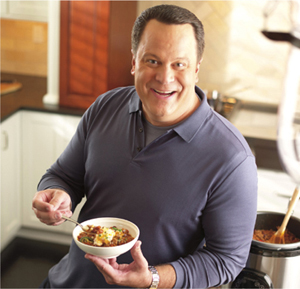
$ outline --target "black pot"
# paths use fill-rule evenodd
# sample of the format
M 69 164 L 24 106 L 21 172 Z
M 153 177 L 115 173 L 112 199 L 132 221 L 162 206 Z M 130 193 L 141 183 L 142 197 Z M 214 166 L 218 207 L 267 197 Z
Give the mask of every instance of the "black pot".
M 285 214 L 273 212 L 258 212 L 255 227 L 255 229 L 261 229 L 268 230 L 272 229 L 277 232 L 277 229 L 281 224 L 284 218 Z M 272 250 L 289 250 L 300 249 L 300 242 L 293 243 L 289 244 L 274 244 L 257 241 L 253 239 L 252 245 L 256 247 L 261 248 Z M 288 230 L 293 233 L 296 237 L 300 239 L 300 220 L 297 218 L 292 216 L 289 221 L 287 227 Z
M 300 264 L 300 242 L 289 244 L 272 244 L 253 240 L 250 250 L 246 267 L 236 279 L 233 283 L 231 288 L 277 288 L 292 289 L 299 288 L 300 284 L 300 276 L 299 272 Z M 272 229 L 276 231 L 278 226 L 280 226 L 284 218 L 285 214 L 273 212 L 258 212 L 255 229 L 263 229 L 267 230 Z M 300 238 L 300 220 L 295 217 L 291 217 L 287 226 L 287 227 L 296 237 Z

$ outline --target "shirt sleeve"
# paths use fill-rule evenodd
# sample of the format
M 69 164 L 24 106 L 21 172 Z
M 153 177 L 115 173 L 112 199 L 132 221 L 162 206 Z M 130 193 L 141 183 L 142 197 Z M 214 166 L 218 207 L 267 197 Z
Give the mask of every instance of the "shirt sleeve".
M 202 216 L 202 225 L 204 230 L 206 245 L 202 248 L 200 248 L 192 254 L 171 263 L 175 270 L 177 275 L 177 280 L 174 288 L 205 288 L 228 283 L 234 280 L 234 279 L 244 267 L 248 257 L 255 224 L 257 209 L 257 170 L 253 156 L 248 156 L 237 168 L 236 167 L 217 189 L 210 194 L 208 202 Z

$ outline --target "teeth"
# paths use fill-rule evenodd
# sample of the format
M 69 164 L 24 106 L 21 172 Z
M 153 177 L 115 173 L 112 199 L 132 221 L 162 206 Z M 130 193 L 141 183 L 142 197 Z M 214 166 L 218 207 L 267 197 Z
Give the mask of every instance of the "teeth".
M 173 91 L 167 92 L 165 91 L 155 90 L 157 93 L 165 95 L 169 95 L 173 93 Z

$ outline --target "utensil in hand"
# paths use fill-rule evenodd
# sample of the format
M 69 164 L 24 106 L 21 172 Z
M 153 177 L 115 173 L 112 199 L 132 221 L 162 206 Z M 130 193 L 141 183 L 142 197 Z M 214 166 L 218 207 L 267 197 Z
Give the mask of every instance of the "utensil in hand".
M 288 210 L 279 229 L 277 231 L 268 241 L 268 243 L 281 244 L 285 244 L 285 240 L 284 236 L 286 228 L 287 225 L 297 202 L 299 200 L 300 192 L 299 188 L 297 186 L 293 194 L 289 205 Z
M 70 218 L 63 215 L 62 214 L 62 218 L 66 220 L 74 223 L 81 227 L 81 229 L 85 232 L 89 234 L 97 234 L 95 233 L 89 232 L 88 230 L 84 228 L 84 226 L 73 219 Z

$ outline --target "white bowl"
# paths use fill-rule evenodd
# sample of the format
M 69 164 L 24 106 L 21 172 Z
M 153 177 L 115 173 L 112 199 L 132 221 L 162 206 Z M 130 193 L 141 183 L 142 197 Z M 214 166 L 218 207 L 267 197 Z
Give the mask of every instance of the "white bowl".
M 89 225 L 109 227 L 115 226 L 121 229 L 123 228 L 128 230 L 131 235 L 134 239 L 128 243 L 117 246 L 111 247 L 98 247 L 87 245 L 77 240 L 77 236 L 82 232 L 81 226 L 76 226 L 73 231 L 73 238 L 78 247 L 85 252 L 94 255 L 104 258 L 108 259 L 116 257 L 130 250 L 138 239 L 140 234 L 139 229 L 136 225 L 129 221 L 124 219 L 116 218 L 110 218 L 105 217 L 101 218 L 97 218 L 88 220 L 81 223 L 83 225 Z

